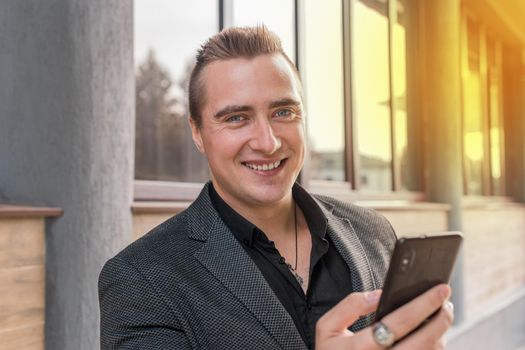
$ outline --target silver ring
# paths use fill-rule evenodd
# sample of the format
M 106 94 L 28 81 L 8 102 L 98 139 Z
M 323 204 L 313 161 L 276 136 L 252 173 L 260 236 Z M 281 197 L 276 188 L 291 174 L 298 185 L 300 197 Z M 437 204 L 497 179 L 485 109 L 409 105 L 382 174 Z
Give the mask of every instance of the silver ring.
M 449 309 L 453 312 L 454 310 L 454 304 L 452 302 L 448 301 L 447 300 L 447 305 Z
M 381 322 L 377 322 L 379 323 L 374 324 L 372 334 L 374 339 L 377 344 L 383 347 L 387 348 L 391 347 L 394 343 L 395 341 L 395 337 L 394 335 L 389 329 L 386 325 Z

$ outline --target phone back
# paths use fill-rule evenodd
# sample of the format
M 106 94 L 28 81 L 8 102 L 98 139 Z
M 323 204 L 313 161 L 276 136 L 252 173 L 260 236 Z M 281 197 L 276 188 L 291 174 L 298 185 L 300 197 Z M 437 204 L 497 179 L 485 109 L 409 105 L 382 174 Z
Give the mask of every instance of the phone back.
M 391 260 L 379 306 L 376 312 L 376 318 L 380 319 L 391 312 L 433 287 L 442 283 L 448 283 L 462 239 L 461 233 L 451 232 L 446 234 L 433 236 L 424 236 L 409 238 L 402 238 L 398 240 Z

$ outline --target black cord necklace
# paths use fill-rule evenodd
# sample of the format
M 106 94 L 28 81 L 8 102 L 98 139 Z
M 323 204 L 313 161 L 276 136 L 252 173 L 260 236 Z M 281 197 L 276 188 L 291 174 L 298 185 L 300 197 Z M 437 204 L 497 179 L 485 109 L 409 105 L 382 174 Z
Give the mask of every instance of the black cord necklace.
M 290 271 L 291 271 L 295 278 L 302 287 L 303 285 L 304 281 L 302 277 L 298 274 L 297 270 L 298 262 L 298 242 L 297 221 L 297 210 L 296 208 L 297 206 L 294 202 L 294 218 L 295 238 L 295 264 L 293 268 L 289 263 L 286 264 Z

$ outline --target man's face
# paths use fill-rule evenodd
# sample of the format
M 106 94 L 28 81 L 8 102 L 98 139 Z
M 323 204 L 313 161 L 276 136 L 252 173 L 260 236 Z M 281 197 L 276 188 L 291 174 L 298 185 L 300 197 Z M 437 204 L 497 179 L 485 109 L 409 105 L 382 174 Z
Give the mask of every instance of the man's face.
M 223 199 L 235 208 L 276 205 L 291 197 L 291 189 L 303 164 L 305 151 L 305 138 L 304 115 L 299 83 L 289 64 L 281 54 L 261 55 L 250 59 L 240 58 L 214 62 L 205 67 L 201 77 L 204 81 L 205 103 L 202 109 L 202 122 L 200 130 L 191 122 L 193 138 L 197 146 L 207 157 L 214 186 Z

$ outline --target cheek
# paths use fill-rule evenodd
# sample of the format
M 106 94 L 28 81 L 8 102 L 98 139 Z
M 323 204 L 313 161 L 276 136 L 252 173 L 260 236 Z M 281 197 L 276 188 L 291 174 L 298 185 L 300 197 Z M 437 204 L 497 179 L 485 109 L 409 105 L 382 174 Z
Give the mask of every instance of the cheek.
M 205 145 L 206 153 L 210 161 L 213 161 L 213 159 L 229 159 L 233 158 L 241 151 L 243 143 L 243 139 L 238 135 L 233 135 L 229 133 L 220 133 L 222 134 L 217 134 L 205 140 Z
M 291 147 L 298 148 L 302 148 L 304 149 L 306 145 L 306 135 L 304 127 L 302 125 L 297 125 L 293 130 L 289 130 L 287 134 L 288 135 L 288 139 L 293 146 Z

